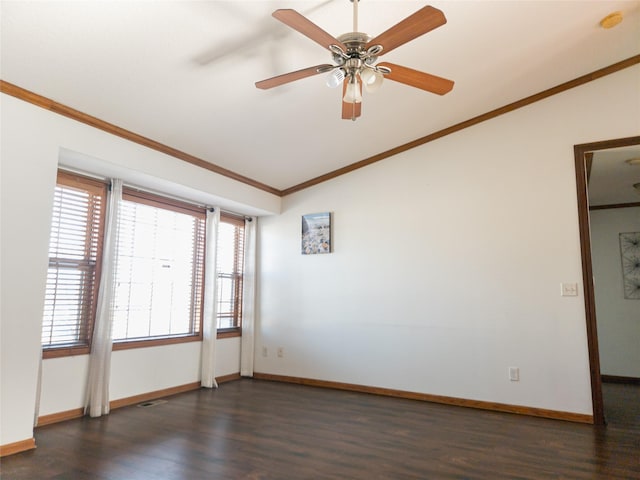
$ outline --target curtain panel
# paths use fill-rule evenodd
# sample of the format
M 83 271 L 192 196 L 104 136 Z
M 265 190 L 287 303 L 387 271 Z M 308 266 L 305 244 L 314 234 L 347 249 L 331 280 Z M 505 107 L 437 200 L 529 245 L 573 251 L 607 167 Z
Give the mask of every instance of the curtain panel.
M 114 179 L 111 183 L 111 190 L 109 194 L 107 204 L 100 287 L 98 293 L 97 308 L 92 340 L 85 405 L 85 414 L 95 417 L 108 414 L 110 410 L 109 401 L 109 389 L 112 343 L 112 305 L 115 287 L 115 261 L 117 253 L 118 225 L 118 218 L 122 196 L 122 180 Z

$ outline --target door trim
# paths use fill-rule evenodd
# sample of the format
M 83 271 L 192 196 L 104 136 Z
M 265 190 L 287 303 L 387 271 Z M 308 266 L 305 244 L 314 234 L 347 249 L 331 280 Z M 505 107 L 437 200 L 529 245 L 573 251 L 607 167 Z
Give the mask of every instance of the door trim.
M 590 371 L 593 413 L 594 424 L 601 425 L 605 424 L 603 403 L 597 330 L 591 249 L 591 241 L 589 223 L 589 215 L 587 173 L 587 153 L 608 149 L 640 144 L 640 136 L 622 138 L 575 145 L 574 149 L 578 210 L 579 229 L 581 250 L 583 278 L 586 324 Z

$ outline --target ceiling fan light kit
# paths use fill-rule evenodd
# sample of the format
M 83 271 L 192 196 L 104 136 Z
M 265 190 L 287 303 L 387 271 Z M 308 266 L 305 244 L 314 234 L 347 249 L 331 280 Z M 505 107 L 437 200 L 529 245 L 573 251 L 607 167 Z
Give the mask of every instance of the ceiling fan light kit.
M 348 103 L 362 103 L 362 95 L 360 85 L 355 76 L 350 75 L 349 80 L 346 85 L 345 92 L 343 98 L 343 102 Z
M 372 93 L 379 89 L 385 78 L 443 96 L 453 88 L 454 82 L 447 79 L 390 63 L 377 63 L 378 57 L 446 23 L 446 19 L 442 11 L 430 6 L 424 7 L 374 38 L 357 30 L 357 11 L 358 1 L 351 0 L 353 4 L 353 31 L 339 36 L 335 38 L 293 9 L 277 9 L 272 16 L 329 50 L 335 64 L 323 64 L 256 82 L 256 88 L 269 89 L 297 80 L 322 73 L 329 73 L 326 79 L 327 86 L 333 89 L 343 84 L 342 111 L 342 118 L 354 120 L 361 115 L 362 90 Z
M 373 93 L 379 89 L 382 84 L 384 77 L 383 73 L 379 71 L 367 69 L 360 73 L 360 76 L 366 91 L 370 93 Z
M 335 88 L 342 84 L 342 83 L 346 77 L 346 73 L 343 69 L 339 68 L 332 71 L 327 77 L 326 83 L 329 88 Z

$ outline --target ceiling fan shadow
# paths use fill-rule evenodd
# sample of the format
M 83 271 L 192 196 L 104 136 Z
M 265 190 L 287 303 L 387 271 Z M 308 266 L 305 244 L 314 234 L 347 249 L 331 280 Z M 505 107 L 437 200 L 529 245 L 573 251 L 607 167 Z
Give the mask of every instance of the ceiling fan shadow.
M 219 62 L 231 55 L 240 55 L 249 58 L 262 54 L 258 47 L 268 45 L 287 37 L 291 34 L 292 30 L 272 20 L 270 17 L 259 20 L 251 29 L 249 34 L 239 35 L 224 42 L 208 47 L 193 57 L 192 62 L 201 66 L 205 66 Z M 238 8 L 232 2 L 218 5 L 230 11 L 233 15 L 246 17 L 245 13 Z M 277 71 L 279 48 L 269 48 L 269 55 L 275 71 Z M 324 1 L 304 11 L 305 16 L 326 6 L 331 0 Z

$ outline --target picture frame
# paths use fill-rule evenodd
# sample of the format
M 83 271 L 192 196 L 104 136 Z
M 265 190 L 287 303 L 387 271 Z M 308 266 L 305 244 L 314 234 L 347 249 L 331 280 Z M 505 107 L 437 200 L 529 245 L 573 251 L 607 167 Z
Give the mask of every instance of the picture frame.
M 624 299 L 640 300 L 640 232 L 627 232 L 619 234 L 620 252 L 621 256 L 623 283 Z
M 303 255 L 324 254 L 331 253 L 332 247 L 331 212 L 322 212 L 303 215 L 301 223 L 301 252 Z

